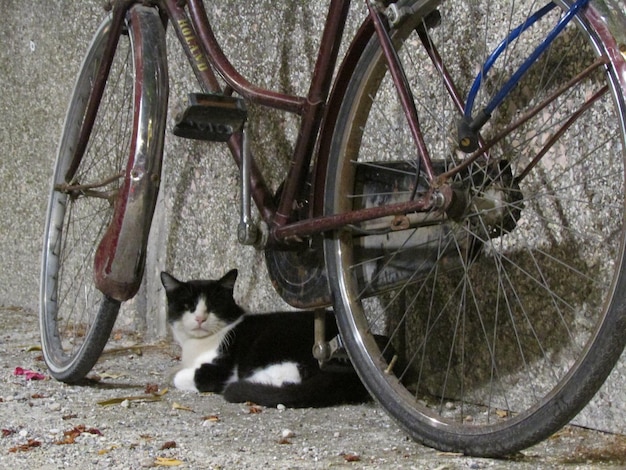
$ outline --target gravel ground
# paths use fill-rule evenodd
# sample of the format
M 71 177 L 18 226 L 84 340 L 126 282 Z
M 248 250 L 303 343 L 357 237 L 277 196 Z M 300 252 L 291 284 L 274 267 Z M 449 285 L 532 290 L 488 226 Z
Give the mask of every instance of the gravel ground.
M 116 332 L 116 341 L 95 367 L 89 385 L 69 386 L 48 378 L 40 353 L 36 313 L 21 308 L 0 308 L 0 321 L 5 326 L 0 342 L 0 468 L 56 469 L 61 468 L 97 469 L 101 468 L 132 469 L 166 467 L 208 469 L 253 468 L 306 469 L 339 468 L 452 469 L 512 468 L 517 469 L 556 468 L 623 468 L 626 464 L 626 436 L 611 435 L 569 426 L 550 439 L 508 460 L 480 459 L 441 453 L 414 443 L 374 404 L 303 410 L 261 408 L 227 403 L 219 396 L 184 393 L 170 388 L 171 371 L 177 364 L 177 348 L 168 344 L 127 346 L 137 340 Z M 29 371 L 44 375 L 44 380 L 29 376 Z

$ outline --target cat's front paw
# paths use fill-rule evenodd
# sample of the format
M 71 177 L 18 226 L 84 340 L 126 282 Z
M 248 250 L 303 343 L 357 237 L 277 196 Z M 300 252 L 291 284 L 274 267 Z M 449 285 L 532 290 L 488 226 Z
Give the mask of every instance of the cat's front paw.
M 196 387 L 194 379 L 195 373 L 195 368 L 187 368 L 179 371 L 175 376 L 173 381 L 176 388 L 180 390 L 187 391 L 198 391 Z

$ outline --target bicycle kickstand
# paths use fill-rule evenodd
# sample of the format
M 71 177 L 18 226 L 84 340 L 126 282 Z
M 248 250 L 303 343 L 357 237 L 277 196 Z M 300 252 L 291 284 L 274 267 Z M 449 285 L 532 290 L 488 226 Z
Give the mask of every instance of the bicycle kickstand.
M 314 321 L 314 337 L 313 356 L 318 360 L 320 368 L 324 370 L 329 370 L 344 371 L 347 369 L 352 369 L 351 363 L 348 356 L 342 340 L 339 334 L 328 341 L 326 339 L 325 330 L 327 312 L 323 309 L 316 309 Z

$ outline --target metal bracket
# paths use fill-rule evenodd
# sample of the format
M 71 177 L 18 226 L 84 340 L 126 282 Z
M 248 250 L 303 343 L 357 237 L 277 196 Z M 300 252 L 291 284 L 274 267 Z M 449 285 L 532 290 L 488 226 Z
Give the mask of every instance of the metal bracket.
M 326 341 L 325 332 L 326 311 L 323 309 L 318 309 L 315 311 L 314 328 L 315 341 L 313 348 L 313 356 L 317 359 L 321 369 L 327 370 L 332 369 L 343 370 L 352 368 L 350 361 L 340 336 L 336 334 L 330 341 Z
M 403 18 L 407 16 L 411 13 L 411 7 L 398 7 L 394 2 L 388 6 L 384 12 L 391 26 L 395 27 L 402 22 Z
M 431 22 L 436 22 L 438 20 L 430 19 L 429 16 L 441 2 L 441 0 L 425 0 L 415 5 L 399 7 L 396 3 L 391 3 L 388 7 L 383 10 L 391 26 L 395 28 L 404 21 L 405 18 L 415 14 L 421 14 L 426 22 L 428 27 Z
M 313 353 L 314 358 L 318 360 L 321 366 L 330 356 L 330 351 L 329 344 L 326 340 L 325 335 L 325 322 L 326 312 L 322 309 L 316 309 L 314 315 L 314 344 L 312 353 Z

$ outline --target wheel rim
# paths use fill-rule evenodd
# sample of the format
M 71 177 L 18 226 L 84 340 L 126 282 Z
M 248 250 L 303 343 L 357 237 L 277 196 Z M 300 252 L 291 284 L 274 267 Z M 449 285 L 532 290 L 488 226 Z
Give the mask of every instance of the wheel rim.
M 606 315 L 616 316 L 611 303 L 623 256 L 624 167 L 622 149 L 622 101 L 610 95 L 619 83 L 610 75 L 607 89 L 593 102 L 607 76 L 601 67 L 492 146 L 487 155 L 498 165 L 476 164 L 454 177 L 463 202 L 453 221 L 436 214 L 378 221 L 345 230 L 327 245 L 327 259 L 340 314 L 339 322 L 355 362 L 371 391 L 384 397 L 386 407 L 417 437 L 446 449 L 466 450 L 476 435 L 489 436 L 525 421 L 557 394 L 566 392 L 569 375 L 578 369 Z M 335 213 L 391 201 L 407 200 L 414 191 L 415 179 L 399 175 L 418 165 L 405 149 L 414 148 L 400 112 L 377 104 L 395 93 L 386 77 L 376 95 L 381 73 L 374 67 L 360 72 L 372 79 L 355 90 L 350 98 L 364 104 L 343 114 L 347 136 L 334 150 L 346 163 L 334 174 L 329 171 L 330 211 Z M 455 151 L 457 108 L 437 71 L 417 34 L 411 36 L 400 53 L 416 100 L 423 134 L 438 173 L 448 171 L 467 157 Z M 601 44 L 586 39 L 584 25 L 574 23 L 565 31 L 569 47 L 557 42 L 558 52 L 542 58 L 481 133 L 488 146 L 510 122 L 515 122 L 596 60 Z M 464 23 L 457 18 L 472 18 L 477 26 L 471 33 L 480 38 L 476 57 L 485 57 L 502 38 L 502 32 L 492 35 L 485 25 L 519 25 L 529 13 L 517 9 L 518 2 L 501 2 L 484 11 L 462 2 L 443 2 L 440 25 L 428 24 L 427 44 L 434 44 L 462 96 L 477 72 L 457 44 L 463 42 L 451 26 Z M 530 170 L 525 170 L 556 133 L 586 103 L 592 104 Z M 493 80 L 484 87 L 479 101 L 488 102 L 491 90 L 515 69 L 496 64 Z M 512 45 L 505 62 L 530 46 L 541 24 Z M 372 334 L 391 337 L 391 349 L 379 348 Z M 386 193 L 374 181 L 388 178 Z M 559 68 L 559 75 L 547 75 L 553 66 Z M 512 435 L 509 449 L 520 446 Z M 594 129 L 594 139 L 588 139 L 588 129 Z M 393 276 L 403 277 L 402 282 L 392 281 Z M 430 433 L 433 428 L 449 435 Z M 426 187 L 420 180 L 417 193 Z
M 103 347 L 109 332 L 94 332 L 96 322 L 102 323 L 107 315 L 117 311 L 120 303 L 106 298 L 93 285 L 93 259 L 97 245 L 110 222 L 115 195 L 123 179 L 124 165 L 128 157 L 133 125 L 134 79 L 132 48 L 128 36 L 121 37 L 105 91 L 87 149 L 75 175 L 67 182 L 65 173 L 70 164 L 86 108 L 93 78 L 97 71 L 109 33 L 109 23 L 105 22 L 98 31 L 83 65 L 81 74 L 77 81 L 64 126 L 64 133 L 59 147 L 53 187 L 49 203 L 43 255 L 41 325 L 45 358 L 52 374 L 61 374 L 73 367 L 87 345 Z M 98 333 L 105 338 L 100 342 Z

